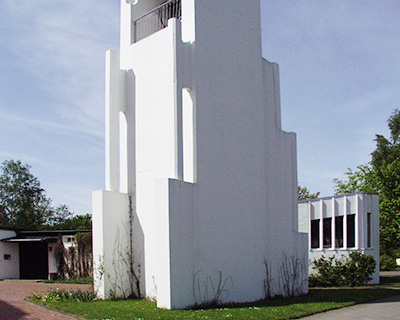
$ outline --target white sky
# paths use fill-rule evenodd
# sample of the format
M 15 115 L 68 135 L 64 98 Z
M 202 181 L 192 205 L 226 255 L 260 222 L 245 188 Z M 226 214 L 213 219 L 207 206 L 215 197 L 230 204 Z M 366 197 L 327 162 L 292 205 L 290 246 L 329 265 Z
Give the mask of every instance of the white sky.
M 107 49 L 119 50 L 119 1 L 69 0 L 64 1 L 44 0 L 26 1 L 0 0 L 0 160 L 17 159 L 32 166 L 31 172 L 37 176 L 55 205 L 65 203 L 77 214 L 91 213 L 91 191 L 104 188 L 104 56 Z M 262 0 L 263 57 L 279 64 L 281 73 L 282 117 L 284 130 L 296 132 L 298 141 L 298 182 L 313 192 L 320 191 L 324 197 L 333 193 L 333 177 L 341 178 L 348 167 L 354 168 L 369 161 L 375 145 L 373 141 L 376 133 L 388 135 L 386 120 L 395 108 L 400 108 L 400 1 L 393 0 Z

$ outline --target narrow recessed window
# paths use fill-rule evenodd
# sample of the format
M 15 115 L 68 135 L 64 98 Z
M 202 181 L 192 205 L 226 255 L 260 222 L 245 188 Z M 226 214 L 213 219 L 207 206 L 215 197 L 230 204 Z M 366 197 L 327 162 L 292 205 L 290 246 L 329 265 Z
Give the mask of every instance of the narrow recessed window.
M 11 255 L 9 254 L 4 254 L 3 258 L 5 259 L 3 260 L 11 260 Z
M 347 215 L 347 247 L 351 247 L 349 248 L 355 247 L 355 214 L 350 214 L 352 215 Z
M 335 247 L 338 248 L 343 248 L 344 243 L 343 238 L 343 223 L 344 217 L 342 216 L 339 216 L 335 217 Z
M 324 218 L 323 221 L 323 244 L 324 248 L 331 248 L 332 246 L 332 218 Z
M 319 248 L 320 246 L 320 220 L 318 219 L 316 220 L 311 220 L 311 248 Z
M 372 247 L 372 219 L 372 215 L 371 213 L 367 213 L 367 247 L 370 248 Z
M 196 151 L 195 143 L 196 145 L 195 137 L 196 139 L 195 124 L 195 113 L 193 101 L 189 89 L 182 89 L 182 110 L 183 144 L 183 173 L 184 181 L 192 183 L 196 182 Z

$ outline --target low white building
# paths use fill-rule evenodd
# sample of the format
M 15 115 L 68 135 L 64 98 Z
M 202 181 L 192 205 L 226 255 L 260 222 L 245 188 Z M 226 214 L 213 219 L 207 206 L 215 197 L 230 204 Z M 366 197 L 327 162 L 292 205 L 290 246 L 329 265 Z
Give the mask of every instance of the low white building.
M 364 254 L 373 256 L 377 264 L 373 278 L 369 284 L 375 284 L 379 283 L 379 197 L 376 195 L 361 193 L 356 193 L 315 199 L 302 201 L 298 203 L 299 219 L 299 231 L 308 233 L 309 243 L 309 273 L 313 272 L 312 265 L 312 261 L 321 257 L 322 255 L 326 257 L 336 256 L 338 258 L 349 255 L 351 252 L 358 251 Z
M 15 231 L 3 229 L 0 229 L 0 275 L 0 279 L 19 279 L 19 245 L 16 243 L 10 243 L 2 242 L 1 240 L 8 238 L 15 237 L 16 235 Z
M 49 279 L 54 277 L 57 273 L 57 268 L 56 259 L 54 254 L 56 244 L 59 240 L 63 242 L 65 248 L 67 249 L 74 244 L 74 236 L 78 231 L 74 230 L 60 231 L 61 230 L 47 231 L 16 231 L 0 228 L 0 279 Z

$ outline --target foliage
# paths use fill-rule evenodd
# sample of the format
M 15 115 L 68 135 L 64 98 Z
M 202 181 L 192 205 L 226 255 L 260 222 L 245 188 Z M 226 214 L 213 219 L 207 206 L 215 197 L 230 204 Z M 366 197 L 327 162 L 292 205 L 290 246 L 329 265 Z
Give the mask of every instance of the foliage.
M 85 302 L 92 301 L 96 299 L 94 293 L 90 291 L 86 291 L 76 290 L 73 291 L 61 290 L 57 288 L 57 289 L 50 290 L 47 294 L 43 295 L 36 294 L 35 293 L 34 298 L 43 302 L 52 301 L 66 301 Z
M 65 279 L 47 280 L 42 281 L 45 283 L 51 283 L 70 284 L 93 284 L 93 277 L 79 277 L 81 278 L 71 279 Z
M 66 205 L 61 205 L 54 209 L 51 205 L 51 199 L 47 197 L 44 190 L 41 186 L 39 180 L 30 172 L 31 166 L 22 164 L 21 161 L 8 160 L 3 162 L 0 168 L 0 225 L 6 227 L 19 230 L 37 230 L 53 226 L 62 222 L 72 216 L 72 214 Z
M 59 226 L 65 223 L 69 220 L 72 219 L 73 214 L 70 211 L 67 205 L 63 204 L 54 209 L 50 207 L 49 210 L 49 216 L 45 225 L 49 227 L 48 229 L 60 229 L 60 227 Z
M 265 257 L 264 256 L 263 264 L 265 268 L 264 290 L 264 296 L 266 300 L 275 296 L 275 290 L 274 286 L 275 280 L 272 276 L 272 268 L 267 258 Z
M 392 271 L 397 269 L 396 259 L 394 257 L 387 255 L 381 255 L 380 258 L 380 270 L 383 271 Z
M 129 237 L 128 254 L 129 275 L 129 280 L 131 291 L 130 298 L 142 298 L 140 279 L 141 275 L 141 268 L 140 263 L 136 261 L 133 248 L 134 236 L 133 231 L 134 217 L 136 212 L 136 208 L 133 199 L 134 195 L 130 193 L 129 198 L 129 228 L 128 233 Z
M 304 293 L 307 279 L 304 276 L 306 268 L 305 261 L 308 260 L 299 258 L 295 253 L 289 256 L 284 252 L 282 261 L 279 267 L 279 281 L 284 293 L 284 296 L 288 297 L 292 297 L 297 296 Z
M 0 225 L 7 227 L 18 229 L 26 229 L 30 230 L 37 229 L 44 225 L 49 217 L 49 212 L 50 200 L 46 197 L 43 189 L 41 188 L 39 180 L 30 173 L 30 166 L 26 165 L 22 165 L 20 161 L 15 161 L 12 160 L 3 162 L 0 168 L 1 172 L 0 181 Z
M 77 269 L 77 274 L 75 278 L 87 277 L 91 277 L 93 275 L 92 272 L 93 267 L 92 263 L 93 259 L 92 250 L 92 232 L 80 232 L 75 235 L 75 240 L 76 244 L 74 247 L 76 251 L 77 260 L 75 268 Z
M 380 167 L 375 169 L 380 182 L 379 186 L 380 188 L 380 236 L 381 254 L 386 254 L 394 256 L 396 248 L 400 248 L 400 167 L 400 159 L 397 159 L 390 163 L 383 162 Z
M 333 181 L 335 185 L 334 192 L 336 195 L 341 194 L 361 192 L 368 193 L 377 193 L 379 192 L 375 175 L 373 170 L 370 165 L 361 165 L 357 167 L 357 170 L 353 171 L 350 167 L 345 174 L 347 177 L 347 181 L 340 180 L 336 178 Z
M 229 295 L 229 291 L 227 287 L 228 283 L 233 287 L 233 280 L 231 276 L 227 277 L 223 280 L 222 271 L 219 271 L 219 275 L 218 282 L 214 283 L 210 276 L 205 279 L 203 286 L 200 285 L 200 280 L 197 276 L 197 274 L 193 275 L 193 295 L 196 302 L 194 306 L 195 309 L 202 309 L 208 307 L 215 307 L 220 306 L 227 302 Z
M 320 192 L 312 193 L 306 188 L 308 187 L 301 187 L 299 184 L 297 188 L 298 196 L 298 201 L 300 201 L 312 199 L 317 199 L 320 194 Z
M 348 257 L 344 257 L 337 259 L 333 256 L 329 258 L 322 257 L 313 261 L 313 267 L 317 272 L 317 274 L 310 274 L 310 286 L 326 287 L 355 286 L 360 286 L 365 284 L 372 279 L 372 275 L 375 269 L 376 263 L 372 256 L 365 255 L 359 252 L 352 252 Z
M 349 255 L 349 258 L 345 264 L 344 274 L 347 284 L 351 286 L 358 286 L 366 284 L 368 281 L 372 280 L 372 276 L 375 270 L 376 264 L 375 260 L 372 256 L 363 254 L 357 251 L 353 252 Z
M 87 214 L 83 215 L 76 215 L 67 219 L 66 219 L 61 223 L 57 224 L 55 227 L 60 230 L 91 230 L 92 228 L 92 218 L 91 214 Z
M 390 130 L 390 137 L 388 139 L 381 135 L 376 135 L 376 148 L 372 153 L 372 159 L 370 164 L 358 166 L 354 173 L 350 168 L 346 174 L 348 181 L 343 181 L 338 179 L 334 179 L 336 194 L 359 192 L 375 193 L 379 194 L 380 202 L 380 238 L 381 254 L 385 254 L 394 257 L 396 251 L 400 246 L 400 146 L 400 111 L 396 109 L 388 119 L 388 126 Z
M 376 135 L 376 139 L 375 139 L 377 146 L 375 150 L 372 154 L 372 160 L 371 162 L 374 167 L 378 167 L 386 163 L 391 163 L 399 159 L 400 155 L 400 111 L 396 108 L 390 117 L 389 117 L 388 121 L 388 125 L 390 132 L 390 138 L 388 139 L 381 135 Z
M 318 274 L 310 274 L 309 279 L 309 287 L 322 287 L 343 286 L 342 272 L 343 270 L 343 261 L 341 260 L 334 261 L 335 258 L 333 256 L 327 259 L 323 255 L 322 257 L 313 261 L 313 269 L 317 270 Z
M 156 303 L 145 300 L 127 300 L 109 301 L 99 300 L 80 303 L 72 301 L 41 301 L 33 298 L 33 300 L 65 312 L 74 314 L 91 319 L 113 319 L 117 320 L 138 319 L 159 319 L 168 320 L 191 319 L 229 319 L 241 320 L 256 319 L 260 320 L 273 319 L 291 319 L 303 317 L 308 315 L 342 307 L 398 295 L 398 291 L 389 289 L 375 288 L 363 288 L 359 289 L 339 289 L 335 290 L 317 289 L 311 289 L 309 294 L 294 298 L 278 298 L 259 301 L 251 303 L 235 304 L 210 309 L 192 310 L 172 310 L 160 309 L 156 307 Z
M 277 296 L 293 297 L 298 296 L 307 292 L 307 278 L 308 272 L 306 263 L 307 259 L 307 253 L 299 256 L 297 252 L 289 255 L 285 252 L 284 252 L 280 261 L 277 266 L 277 279 L 273 278 L 273 268 L 266 257 L 264 257 L 263 264 L 265 268 L 265 278 L 263 282 L 264 286 L 264 295 L 265 299 L 273 298 Z
M 58 241 L 55 246 L 54 250 L 54 254 L 56 262 L 57 272 L 59 278 L 65 278 L 66 271 L 67 267 L 65 259 L 66 251 L 62 241 Z
M 56 245 L 54 254 L 56 259 L 57 271 L 59 279 L 75 279 L 93 277 L 93 266 L 92 243 L 92 232 L 82 232 L 75 235 L 75 244 L 66 250 L 62 242 L 58 241 Z
M 97 278 L 101 280 L 105 277 L 109 281 L 111 288 L 107 294 L 110 299 L 137 299 L 142 297 L 141 284 L 141 264 L 136 258 L 133 245 L 134 239 L 133 231 L 135 212 L 136 208 L 133 200 L 134 194 L 129 194 L 129 223 L 116 228 L 116 235 L 114 239 L 113 250 L 112 265 L 113 275 L 105 268 L 103 260 L 104 257 L 100 257 L 96 264 L 95 273 Z M 124 241 L 125 237 L 122 235 L 127 235 L 128 243 Z

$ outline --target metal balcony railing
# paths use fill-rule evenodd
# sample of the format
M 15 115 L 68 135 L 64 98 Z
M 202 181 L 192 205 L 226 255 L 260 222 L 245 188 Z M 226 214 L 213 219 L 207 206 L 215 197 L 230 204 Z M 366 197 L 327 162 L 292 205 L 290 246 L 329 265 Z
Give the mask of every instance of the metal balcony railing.
M 132 23 L 132 44 L 158 31 L 167 27 L 168 23 L 168 19 L 172 18 L 176 18 L 181 20 L 181 0 L 169 0 L 147 13 L 136 19 Z

